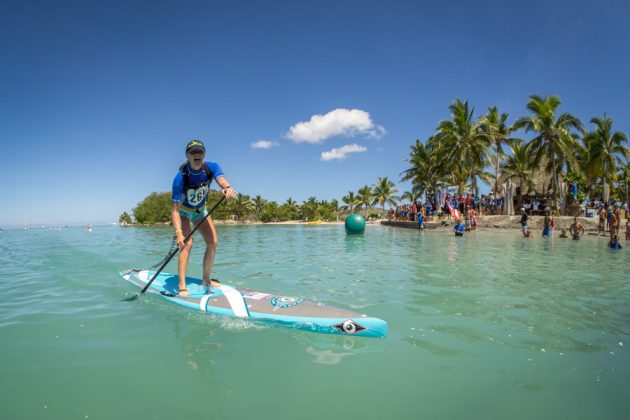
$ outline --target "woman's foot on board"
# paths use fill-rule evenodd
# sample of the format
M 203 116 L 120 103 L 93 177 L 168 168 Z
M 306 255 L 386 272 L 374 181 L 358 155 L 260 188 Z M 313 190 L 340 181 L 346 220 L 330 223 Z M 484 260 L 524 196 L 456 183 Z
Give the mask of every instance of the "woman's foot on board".
M 207 294 L 211 294 L 213 292 L 212 288 L 217 286 L 217 288 L 221 287 L 221 282 L 217 279 L 210 279 L 210 281 L 205 281 L 203 282 L 203 286 L 205 289 Z
M 186 297 L 190 296 L 190 294 L 187 290 L 186 288 L 181 289 L 181 287 L 178 292 L 178 296 L 182 297 Z

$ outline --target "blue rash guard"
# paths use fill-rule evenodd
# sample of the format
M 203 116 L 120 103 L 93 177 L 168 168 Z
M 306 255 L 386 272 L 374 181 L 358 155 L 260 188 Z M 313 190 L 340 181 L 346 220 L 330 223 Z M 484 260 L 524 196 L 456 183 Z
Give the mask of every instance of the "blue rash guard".
M 204 207 L 212 179 L 209 180 L 203 167 L 198 170 L 192 170 L 189 163 L 185 164 L 184 171 L 189 171 L 190 185 L 186 186 L 187 191 L 184 191 L 184 177 L 181 172 L 178 172 L 173 181 L 172 192 L 172 203 L 176 203 L 180 204 L 180 214 L 192 220 L 200 218 L 206 215 L 205 211 L 201 211 Z M 220 166 L 217 163 L 205 161 L 209 168 L 215 181 L 221 176 L 225 176 Z

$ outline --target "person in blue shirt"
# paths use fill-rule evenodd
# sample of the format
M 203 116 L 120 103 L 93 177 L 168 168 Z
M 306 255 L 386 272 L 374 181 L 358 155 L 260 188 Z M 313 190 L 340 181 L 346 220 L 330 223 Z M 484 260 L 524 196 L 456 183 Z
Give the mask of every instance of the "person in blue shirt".
M 430 201 L 427 201 L 426 206 L 425 204 L 426 212 L 427 216 L 429 216 L 433 215 L 433 210 L 432 205 Z
M 462 224 L 461 223 L 461 219 L 457 219 L 456 223 L 454 227 L 454 231 L 456 236 L 463 236 L 465 232 L 466 229 L 464 225 Z
M 186 154 L 187 160 L 180 168 L 173 181 L 172 190 L 172 222 L 177 239 L 177 245 L 180 249 L 178 261 L 179 296 L 189 296 L 186 286 L 186 276 L 190 252 L 193 241 L 192 237 L 184 242 L 185 237 L 191 233 L 191 223 L 199 225 L 198 229 L 206 244 L 206 249 L 203 260 L 203 284 L 207 287 L 207 291 L 211 293 L 211 286 L 219 287 L 220 283 L 210 279 L 217 243 L 217 236 L 214 224 L 205 207 L 210 185 L 213 180 L 217 182 L 223 195 L 228 199 L 236 197 L 236 193 L 225 176 L 221 168 L 217 163 L 204 161 L 206 149 L 202 141 L 198 140 L 191 140 L 186 147 Z
M 417 220 L 418 228 L 422 230 L 423 228 L 424 230 L 424 223 L 423 225 L 424 219 L 424 215 L 422 211 L 419 211 L 417 215 Z
M 622 249 L 623 247 L 619 242 L 618 236 L 616 235 L 614 235 L 611 239 L 608 244 L 608 247 L 614 249 Z

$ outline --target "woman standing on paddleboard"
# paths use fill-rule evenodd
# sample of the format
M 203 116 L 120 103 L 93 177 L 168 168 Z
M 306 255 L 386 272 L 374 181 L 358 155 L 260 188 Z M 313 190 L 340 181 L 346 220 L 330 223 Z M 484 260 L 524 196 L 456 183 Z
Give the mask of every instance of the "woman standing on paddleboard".
M 205 161 L 205 146 L 201 140 L 191 140 L 186 147 L 186 154 L 187 160 L 180 168 L 174 179 L 172 189 L 172 224 L 175 230 L 178 246 L 180 250 L 178 262 L 179 296 L 189 296 L 186 286 L 186 276 L 190 251 L 192 247 L 193 237 L 184 243 L 185 239 L 191 231 L 191 222 L 199 226 L 198 230 L 201 234 L 206 244 L 206 249 L 203 260 L 203 284 L 209 288 L 212 286 L 219 287 L 220 284 L 210 279 L 217 243 L 217 236 L 215 226 L 205 207 L 210 184 L 214 179 L 220 187 L 223 195 L 227 198 L 234 198 L 237 194 L 231 186 L 218 163 Z

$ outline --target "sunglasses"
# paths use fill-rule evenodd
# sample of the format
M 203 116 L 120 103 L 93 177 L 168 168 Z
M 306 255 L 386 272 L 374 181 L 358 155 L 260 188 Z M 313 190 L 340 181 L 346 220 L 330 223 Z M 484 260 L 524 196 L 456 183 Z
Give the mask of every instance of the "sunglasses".
M 199 154 L 203 154 L 206 152 L 202 150 L 194 150 L 187 153 L 191 155 Z

